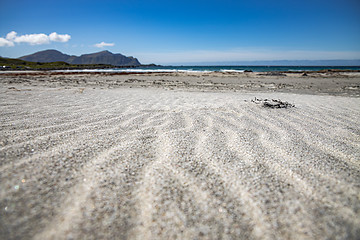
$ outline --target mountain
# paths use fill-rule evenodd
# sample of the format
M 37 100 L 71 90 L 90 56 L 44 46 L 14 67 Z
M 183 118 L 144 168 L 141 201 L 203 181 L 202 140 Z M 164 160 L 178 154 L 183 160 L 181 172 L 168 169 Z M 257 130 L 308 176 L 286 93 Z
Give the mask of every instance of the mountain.
M 36 53 L 29 55 L 21 57 L 19 59 L 27 61 L 36 62 L 51 62 L 62 61 L 67 62 L 68 60 L 71 56 L 69 55 L 64 54 L 56 50 L 47 50 L 43 51 L 37 52 Z
M 116 66 L 136 66 L 140 65 L 139 61 L 135 58 L 131 57 L 127 57 L 121 54 L 114 54 L 108 51 L 104 51 L 100 52 L 91 54 L 85 54 L 70 60 L 69 64 L 70 63 L 75 64 L 110 64 Z
M 133 57 L 127 57 L 121 54 L 114 54 L 108 51 L 103 51 L 95 53 L 78 56 L 64 54 L 59 51 L 55 50 L 46 50 L 44 51 L 37 52 L 33 54 L 21 57 L 19 59 L 27 61 L 36 62 L 54 62 L 61 61 L 66 62 L 70 64 L 109 64 L 115 66 L 137 66 L 141 65 L 137 59 Z

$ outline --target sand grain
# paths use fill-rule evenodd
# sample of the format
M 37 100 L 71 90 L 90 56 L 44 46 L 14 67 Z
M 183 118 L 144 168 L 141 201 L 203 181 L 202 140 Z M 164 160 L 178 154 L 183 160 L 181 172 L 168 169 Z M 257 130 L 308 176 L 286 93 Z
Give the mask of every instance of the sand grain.
M 236 239 L 356 239 L 360 234 L 360 99 L 351 97 L 306 95 L 287 93 L 205 92 L 138 88 L 96 89 L 32 87 L 27 91 L 22 91 L 22 86 L 17 86 L 18 91 L 8 89 L 8 85 L 2 85 L 0 98 L 0 239 Z M 266 109 L 249 101 L 255 97 L 280 99 L 296 104 L 294 109 Z

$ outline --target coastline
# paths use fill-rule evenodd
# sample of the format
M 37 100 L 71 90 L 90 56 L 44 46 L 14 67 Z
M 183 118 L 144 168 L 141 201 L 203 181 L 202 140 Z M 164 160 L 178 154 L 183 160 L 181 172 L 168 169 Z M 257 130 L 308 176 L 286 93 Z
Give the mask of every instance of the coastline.
M 119 73 L 24 72 L 0 74 L 0 212 L 0 239 L 222 239 L 327 239 L 335 237 L 341 239 L 356 239 L 360 232 L 360 174 L 359 156 L 360 150 L 360 74 L 351 72 L 333 73 L 287 73 L 282 75 L 251 73 Z M 296 106 L 291 108 L 269 109 L 253 102 L 253 99 L 280 99 Z

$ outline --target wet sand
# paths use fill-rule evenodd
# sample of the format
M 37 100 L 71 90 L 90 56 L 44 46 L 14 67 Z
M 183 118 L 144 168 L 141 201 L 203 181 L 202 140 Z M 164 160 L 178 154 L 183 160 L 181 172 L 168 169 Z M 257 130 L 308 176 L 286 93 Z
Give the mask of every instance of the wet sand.
M 360 234 L 360 114 L 360 78 L 357 74 L 317 75 L 303 77 L 300 73 L 289 76 L 265 76 L 254 73 L 234 74 L 142 74 L 136 75 L 86 74 L 16 74 L 0 74 L 0 239 L 357 239 Z M 279 99 L 294 104 L 295 108 L 269 109 L 250 101 L 255 98 Z

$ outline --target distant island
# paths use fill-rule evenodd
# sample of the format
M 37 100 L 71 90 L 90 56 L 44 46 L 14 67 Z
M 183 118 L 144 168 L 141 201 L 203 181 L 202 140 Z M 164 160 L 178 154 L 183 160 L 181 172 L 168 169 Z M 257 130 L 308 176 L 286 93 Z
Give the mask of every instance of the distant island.
M 65 62 L 71 64 L 101 64 L 117 66 L 139 66 L 142 64 L 136 58 L 132 57 L 127 57 L 121 54 L 114 54 L 108 51 L 103 51 L 95 53 L 89 54 L 84 54 L 80 56 L 69 55 L 61 53 L 60 51 L 54 50 L 47 50 L 43 51 L 37 52 L 33 54 L 21 57 L 19 59 L 32 62 L 38 62 L 42 63 L 47 62 L 56 62 L 60 61 Z
M 17 59 L 0 57 L 0 62 L 1 70 L 49 70 L 94 69 L 100 69 L 128 67 L 135 67 L 158 66 L 154 64 L 142 65 L 137 58 L 131 57 L 127 57 L 121 54 L 114 54 L 108 51 L 103 51 L 90 54 L 84 54 L 80 56 L 68 55 L 56 50 L 46 50 L 44 51 L 40 51 L 30 55 L 23 56 Z

